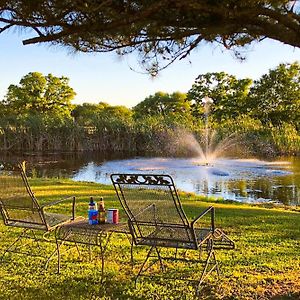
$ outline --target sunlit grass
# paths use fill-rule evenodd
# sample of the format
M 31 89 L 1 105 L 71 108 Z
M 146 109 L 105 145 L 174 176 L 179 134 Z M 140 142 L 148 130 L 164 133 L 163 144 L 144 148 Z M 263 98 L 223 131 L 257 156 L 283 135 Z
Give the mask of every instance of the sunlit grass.
M 236 243 L 236 249 L 229 251 L 217 251 L 217 257 L 221 264 L 222 276 L 219 282 L 213 275 L 207 280 L 201 292 L 200 299 L 300 299 L 300 216 L 299 211 L 286 210 L 282 208 L 269 208 L 216 201 L 195 197 L 191 194 L 186 195 L 182 193 L 181 196 L 184 208 L 189 218 L 194 218 L 200 211 L 213 204 L 216 209 L 216 221 L 217 227 L 221 227 Z M 142 277 L 135 289 L 133 281 L 137 270 L 137 265 L 132 271 L 130 263 L 130 245 L 126 237 L 121 235 L 115 235 L 107 250 L 104 283 L 100 283 L 101 265 L 97 258 L 98 248 L 92 249 L 92 261 L 88 260 L 88 250 L 83 246 L 80 258 L 74 248 L 62 256 L 62 271 L 60 275 L 56 274 L 56 259 L 51 262 L 48 270 L 43 269 L 43 261 L 39 259 L 15 254 L 6 254 L 0 265 L 0 299 L 186 299 L 194 299 L 194 289 L 192 285 L 180 280 L 169 280 L 163 277 Z M 104 197 L 106 208 L 115 207 L 120 207 L 112 187 L 93 183 L 74 182 L 70 180 L 46 179 L 33 179 L 31 182 L 37 199 L 42 202 L 54 200 L 64 196 L 76 196 L 77 207 L 76 214 L 86 217 L 89 197 L 93 196 L 97 202 L 100 197 Z M 0 224 L 0 251 L 13 240 L 19 230 L 6 227 Z M 140 263 L 146 254 L 146 250 L 142 248 L 136 248 L 134 255 L 136 263 Z M 54 244 L 45 243 L 43 247 L 43 256 L 49 255 L 54 248 Z M 59 210 L 67 210 L 68 204 L 60 206 Z M 195 266 L 191 265 L 186 271 L 190 270 L 194 271 Z M 180 270 L 184 271 L 187 266 L 180 266 Z

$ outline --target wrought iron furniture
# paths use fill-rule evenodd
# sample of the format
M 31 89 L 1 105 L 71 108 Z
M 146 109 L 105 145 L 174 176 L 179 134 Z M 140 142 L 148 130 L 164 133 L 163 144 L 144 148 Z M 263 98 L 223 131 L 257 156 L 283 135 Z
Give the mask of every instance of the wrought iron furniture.
M 5 225 L 13 227 L 23 228 L 23 230 L 14 242 L 6 248 L 1 258 L 8 252 L 13 252 L 27 254 L 33 254 L 32 249 L 25 245 L 26 252 L 19 250 L 23 248 L 21 242 L 23 238 L 32 238 L 38 243 L 38 235 L 35 233 L 39 232 L 43 234 L 43 240 L 47 240 L 46 234 L 52 231 L 58 226 L 75 219 L 75 197 L 69 197 L 51 202 L 47 202 L 41 205 L 35 196 L 29 184 L 25 169 L 25 162 L 16 165 L 13 170 L 0 169 L 0 210 Z M 68 215 L 50 211 L 57 208 L 57 205 L 68 200 L 70 207 L 69 212 L 71 213 Z M 50 256 L 45 266 L 46 268 L 50 258 Z
M 90 246 L 98 246 L 100 250 L 101 266 L 101 280 L 103 279 L 104 267 L 105 254 L 107 249 L 107 246 L 113 233 L 118 233 L 123 234 L 130 235 L 130 232 L 127 223 L 110 224 L 108 223 L 103 224 L 91 225 L 88 222 L 88 220 L 83 218 L 74 222 L 57 227 L 55 231 L 56 242 L 57 246 L 58 260 L 58 273 L 60 273 L 61 258 L 60 251 L 60 247 L 66 242 L 70 242 L 75 244 L 78 251 L 80 254 L 77 244 L 84 244 Z M 132 245 L 132 241 L 130 238 L 130 242 Z M 131 259 L 132 257 L 132 251 L 131 253 Z
M 135 282 L 153 263 L 146 267 L 147 260 L 154 255 L 159 263 L 162 269 L 164 269 L 164 258 L 161 252 L 162 248 L 175 248 L 175 254 L 173 259 L 182 259 L 178 256 L 177 249 L 194 250 L 206 252 L 206 258 L 196 259 L 196 262 L 204 262 L 204 267 L 200 276 L 197 282 L 198 286 L 197 291 L 205 278 L 215 269 L 219 275 L 218 265 L 215 254 L 215 249 L 225 248 L 230 249 L 234 249 L 234 242 L 219 229 L 215 229 L 215 209 L 211 206 L 202 212 L 190 223 L 184 211 L 179 198 L 172 178 L 167 175 L 137 174 L 112 174 L 111 179 L 118 197 L 128 217 L 129 228 L 135 245 L 145 245 L 150 247 L 145 260 L 139 270 Z

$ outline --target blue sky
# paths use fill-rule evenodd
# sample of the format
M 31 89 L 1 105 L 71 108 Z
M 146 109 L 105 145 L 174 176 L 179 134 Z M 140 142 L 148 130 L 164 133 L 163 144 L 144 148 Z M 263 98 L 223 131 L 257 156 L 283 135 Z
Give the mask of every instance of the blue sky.
M 205 44 L 194 52 L 188 59 L 176 62 L 158 75 L 158 77 L 153 79 L 148 75 L 138 73 L 130 70 L 130 66 L 135 66 L 135 56 L 122 57 L 112 54 L 87 54 L 81 53 L 73 54 L 67 49 L 60 46 L 38 45 L 22 46 L 22 35 L 16 32 L 9 32 L 0 35 L 0 64 L 1 68 L 0 87 L 0 99 L 3 99 L 10 84 L 18 84 L 21 78 L 28 73 L 34 71 L 40 72 L 45 75 L 51 73 L 56 76 L 67 76 L 70 80 L 70 85 L 77 93 L 74 103 L 103 101 L 113 105 L 124 105 L 130 108 L 146 97 L 158 91 L 173 92 L 177 91 L 186 92 L 190 89 L 196 77 L 202 73 L 223 71 L 241 78 L 249 77 L 257 80 L 262 74 L 267 73 L 269 69 L 274 68 L 280 63 L 300 61 L 300 50 L 271 40 L 266 40 L 258 44 L 251 46 L 247 52 L 247 59 L 244 63 L 237 60 L 230 51 L 225 50 L 218 46 L 209 44 Z

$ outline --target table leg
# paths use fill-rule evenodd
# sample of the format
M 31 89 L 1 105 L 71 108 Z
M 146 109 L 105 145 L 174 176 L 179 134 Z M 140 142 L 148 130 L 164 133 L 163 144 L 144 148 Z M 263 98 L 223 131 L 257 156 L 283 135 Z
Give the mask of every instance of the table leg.
M 61 262 L 61 257 L 60 248 L 64 243 L 66 240 L 71 234 L 71 233 L 65 235 L 64 238 L 59 238 L 59 233 L 60 227 L 56 228 L 55 233 L 56 248 L 57 254 L 57 273 L 60 274 Z M 77 243 L 75 243 L 77 247 Z M 61 243 L 58 242 L 61 241 Z
M 97 237 L 97 244 L 98 244 L 100 249 L 101 267 L 101 283 L 103 282 L 104 272 L 104 262 L 105 264 L 104 257 L 105 253 L 109 242 L 112 234 L 112 232 L 105 232 L 103 231 L 99 233 Z M 105 237 L 103 236 L 106 236 L 105 242 L 103 243 Z

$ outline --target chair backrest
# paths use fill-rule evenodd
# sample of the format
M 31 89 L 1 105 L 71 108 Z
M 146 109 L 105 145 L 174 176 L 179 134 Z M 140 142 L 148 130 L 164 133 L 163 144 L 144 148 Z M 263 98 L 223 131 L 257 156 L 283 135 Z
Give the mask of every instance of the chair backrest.
M 0 170 L 0 211 L 5 225 L 37 229 L 47 229 L 47 225 L 42 211 L 30 187 L 25 171 L 25 163 L 20 163 L 12 170 Z
M 135 244 L 154 244 L 167 247 L 196 248 L 196 244 L 195 235 L 192 231 L 185 213 L 183 209 L 172 178 L 168 175 L 132 174 L 112 174 L 111 179 L 121 204 L 129 219 L 129 225 Z

